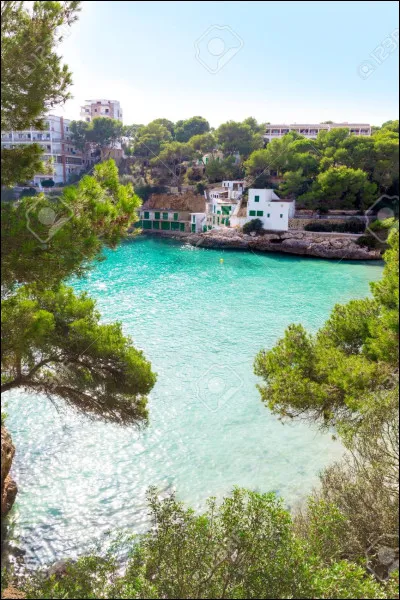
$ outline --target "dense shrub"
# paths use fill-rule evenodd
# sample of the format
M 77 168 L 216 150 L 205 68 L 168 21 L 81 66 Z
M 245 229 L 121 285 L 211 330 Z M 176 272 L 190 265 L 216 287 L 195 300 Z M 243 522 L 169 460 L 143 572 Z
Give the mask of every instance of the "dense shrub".
M 393 218 L 389 218 L 382 220 L 377 219 L 369 223 L 368 227 L 371 231 L 388 230 L 389 230 L 398 223 L 394 217 Z
M 195 191 L 197 194 L 204 195 L 204 191 L 206 190 L 206 186 L 202 182 L 198 182 L 195 187 Z
M 306 231 L 323 232 L 353 233 L 356 234 L 363 233 L 365 230 L 365 223 L 362 219 L 353 218 L 355 219 L 350 219 L 341 223 L 336 223 L 325 220 L 315 221 L 307 224 L 304 228 Z
M 31 197 L 37 195 L 38 191 L 37 189 L 33 187 L 28 187 L 30 188 L 24 188 L 21 193 L 20 196 L 21 197 Z
M 261 232 L 263 228 L 263 224 L 261 220 L 257 218 L 256 218 L 244 224 L 242 228 L 243 233 L 248 234 L 252 232 L 256 232 L 257 233 Z
M 167 192 L 167 188 L 165 186 L 157 185 L 144 185 L 140 186 L 134 186 L 135 192 L 142 200 L 144 202 L 146 202 L 152 194 L 162 194 Z
M 68 565 L 66 574 L 61 577 L 29 576 L 23 587 L 30 598 L 271 598 L 394 598 L 394 584 L 380 585 L 359 565 L 342 559 L 336 561 L 318 555 L 320 545 L 307 542 L 295 535 L 291 516 L 274 494 L 264 494 L 236 489 L 219 506 L 214 499 L 210 499 L 206 513 L 198 514 L 185 507 L 172 496 L 163 500 L 158 499 L 155 489 L 149 495 L 152 523 L 149 533 L 130 541 L 131 553 L 123 573 L 120 572 L 115 553 L 102 557 L 88 556 Z M 339 511 L 323 511 L 315 530 L 326 537 L 344 522 Z
M 382 244 L 377 238 L 372 235 L 363 235 L 356 240 L 356 244 L 362 247 L 365 247 L 369 249 L 374 249 L 381 248 Z
M 368 416 L 351 436 L 343 440 L 350 451 L 343 460 L 328 467 L 321 475 L 321 487 L 310 500 L 306 511 L 298 514 L 295 520 L 297 533 L 311 544 L 324 560 L 343 558 L 357 562 L 362 557 L 370 556 L 373 562 L 379 547 L 386 547 L 395 557 L 398 544 L 399 501 L 398 472 L 399 450 L 399 424 L 397 388 L 384 397 L 380 398 L 381 404 L 373 404 L 368 412 Z M 389 565 L 375 563 L 375 567 L 380 578 L 387 578 Z
M 53 179 L 45 179 L 41 181 L 42 188 L 43 187 L 45 188 L 54 187 L 55 183 Z

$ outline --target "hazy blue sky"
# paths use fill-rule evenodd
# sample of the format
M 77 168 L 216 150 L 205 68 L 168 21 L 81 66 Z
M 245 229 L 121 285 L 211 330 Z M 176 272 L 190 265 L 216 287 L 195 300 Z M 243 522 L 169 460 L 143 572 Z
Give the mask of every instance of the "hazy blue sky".
M 84 2 L 79 21 L 60 48 L 73 73 L 73 98 L 62 112 L 69 118 L 79 118 L 79 107 L 85 99 L 99 97 L 121 100 L 125 123 L 146 123 L 157 117 L 165 117 L 174 121 L 196 115 L 205 116 L 214 127 L 229 119 L 240 120 L 252 115 L 260 121 L 281 122 L 306 122 L 327 120 L 369 122 L 376 124 L 397 116 L 398 80 L 398 2 L 358 2 L 122 2 Z

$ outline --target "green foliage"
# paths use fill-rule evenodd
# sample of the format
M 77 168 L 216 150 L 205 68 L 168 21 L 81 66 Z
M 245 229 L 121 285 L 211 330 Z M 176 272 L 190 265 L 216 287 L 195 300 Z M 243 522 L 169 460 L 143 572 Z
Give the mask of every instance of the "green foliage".
M 261 232 L 263 228 L 263 224 L 261 220 L 257 218 L 249 221 L 243 225 L 242 229 L 243 233 L 248 234 L 252 232 L 256 232 L 257 233 Z
M 67 2 L 53 2 L 38 1 L 33 3 L 31 11 L 27 8 L 26 3 L 17 1 L 1 2 L 2 79 L 1 131 L 22 130 L 32 127 L 44 129 L 43 114 L 46 110 L 67 100 L 70 96 L 68 88 L 71 83 L 71 74 L 66 66 L 62 65 L 61 58 L 55 51 L 57 44 L 63 39 L 59 32 L 62 26 L 69 26 L 76 20 L 80 2 L 75 1 Z M 25 147 L 1 151 L 2 175 L 2 185 L 11 185 L 32 179 L 34 173 L 43 171 L 40 159 L 42 151 L 39 145 L 30 145 Z
M 225 171 L 222 161 L 216 159 L 212 159 L 206 164 L 205 173 L 207 180 L 211 183 L 222 181 L 224 179 Z
M 214 134 L 210 132 L 196 135 L 190 138 L 189 143 L 192 148 L 199 154 L 199 158 L 205 154 L 213 151 L 216 147 L 216 140 Z
M 70 289 L 62 285 L 61 280 L 74 275 L 82 275 L 89 267 L 90 261 L 99 257 L 104 244 L 113 248 L 125 234 L 129 225 L 137 219 L 136 212 L 141 203 L 130 184 L 124 186 L 119 183 L 118 170 L 113 160 L 95 166 L 93 176 L 84 176 L 77 186 L 65 188 L 61 197 L 39 195 L 34 200 L 30 197 L 21 198 L 19 202 L 3 204 L 2 214 L 3 289 L 4 293 L 2 327 L 3 342 L 2 365 L 2 392 L 18 387 L 47 394 L 53 401 L 60 398 L 76 409 L 93 417 L 124 424 L 142 422 L 147 419 L 146 398 L 155 381 L 155 377 L 143 355 L 132 346 L 130 339 L 123 336 L 120 324 L 99 325 L 99 316 L 92 301 L 84 294 L 76 297 Z M 57 215 L 53 232 L 44 217 L 50 213 Z
M 284 196 L 297 196 L 300 204 L 312 208 L 324 206 L 330 208 L 367 208 L 373 204 L 379 194 L 397 195 L 399 191 L 398 164 L 399 154 L 399 136 L 395 122 L 389 125 L 378 130 L 371 137 L 349 135 L 348 130 L 339 128 L 320 132 L 317 139 L 311 141 L 294 132 L 290 132 L 281 138 L 273 140 L 263 149 L 252 152 L 245 163 L 246 176 L 258 187 L 270 186 L 269 176 L 274 171 L 283 178 L 278 191 Z
M 42 128 L 43 107 L 52 107 L 70 98 L 68 88 L 71 83 L 71 75 L 66 66 L 61 64 L 61 58 L 54 50 L 62 39 L 59 32 L 61 26 L 69 26 L 76 20 L 80 2 L 50 2 L 38 1 L 34 3 L 30 12 L 23 2 L 8 1 L 1 3 L 2 35 L 2 84 L 1 131 L 22 130 L 32 126 Z
M 398 119 L 396 120 L 391 120 L 387 121 L 382 124 L 381 128 L 387 130 L 394 132 L 399 133 L 399 121 Z
M 336 305 L 330 317 L 322 329 L 315 335 L 309 335 L 301 325 L 291 325 L 273 349 L 259 352 L 255 362 L 255 373 L 264 380 L 259 386 L 262 400 L 276 413 L 282 416 L 308 416 L 327 425 L 351 422 L 355 425 L 363 418 L 363 411 L 370 403 L 372 398 L 378 398 L 381 404 L 397 385 L 398 335 L 398 231 L 393 231 L 390 238 L 391 248 L 385 255 L 386 265 L 382 282 L 372 284 L 373 298 L 352 301 L 345 305 Z
M 2 207 L 2 287 L 10 291 L 16 284 L 35 283 L 44 287 L 59 283 L 59 281 L 72 275 L 82 275 L 90 268 L 89 261 L 100 257 L 101 250 L 104 245 L 115 247 L 125 234 L 127 227 L 137 219 L 137 209 L 141 204 L 140 198 L 134 194 L 131 184 L 119 185 L 118 170 L 113 160 L 95 166 L 93 176 L 86 175 L 79 181 L 78 185 L 64 188 L 60 197 L 37 196 L 34 201 L 30 198 L 22 198 L 19 203 L 4 203 Z M 43 218 L 49 212 L 56 215 L 56 226 L 54 231 Z M 36 236 L 46 241 L 43 245 Z
M 369 182 L 367 173 L 360 169 L 354 169 L 343 166 L 336 167 L 332 166 L 317 176 L 309 192 L 299 199 L 299 201 L 307 201 L 309 206 L 318 206 L 318 204 L 324 202 L 332 209 L 343 208 L 351 209 L 354 208 L 360 209 L 367 208 L 375 201 L 377 190 L 377 184 Z
M 206 191 L 206 186 L 201 182 L 200 182 L 196 184 L 195 189 L 196 193 L 202 195 L 204 195 L 205 189 Z
M 37 195 L 38 194 L 38 190 L 37 189 L 33 187 L 31 187 L 23 189 L 20 195 L 20 197 L 32 197 Z
M 93 151 L 97 149 L 100 150 L 109 147 L 113 147 L 121 138 L 123 134 L 123 126 L 120 121 L 106 117 L 98 117 L 93 119 L 90 123 L 82 121 L 73 121 L 70 126 L 71 141 L 79 150 L 84 151 L 89 149 Z
M 49 188 L 54 187 L 55 183 L 53 179 L 45 179 L 41 181 L 41 183 L 42 187 L 47 188 Z
M 362 235 L 357 239 L 355 243 L 361 247 L 364 247 L 370 249 L 370 250 L 382 248 L 382 245 L 377 238 L 371 235 Z
M 60 398 L 80 412 L 109 421 L 125 424 L 143 421 L 147 418 L 146 397 L 156 381 L 149 364 L 144 358 L 143 354 L 132 347 L 130 339 L 123 336 L 120 323 L 103 325 L 99 323 L 100 315 L 95 309 L 95 303 L 84 293 L 77 297 L 71 288 L 61 285 L 54 289 L 45 291 L 34 284 L 20 287 L 17 292 L 2 302 L 2 391 L 7 391 L 16 387 L 22 387 L 26 390 L 43 393 L 52 398 Z
M 354 218 L 355 219 L 350 219 L 341 223 L 333 223 L 328 220 L 324 220 L 314 221 L 305 225 L 304 229 L 307 231 L 324 232 L 329 232 L 350 233 L 357 234 L 361 233 L 365 231 L 365 222 L 362 220 Z
M 136 186 L 135 188 L 135 192 L 140 199 L 144 202 L 146 202 L 152 194 L 161 194 L 166 193 L 167 189 L 163 186 L 157 186 L 145 185 L 143 186 Z
M 279 187 L 280 194 L 284 197 L 296 197 L 301 195 L 305 193 L 309 185 L 310 181 L 309 179 L 305 178 L 304 173 L 302 168 L 300 168 L 295 171 L 289 171 L 285 172 L 283 176 L 283 180 Z
M 262 136 L 254 133 L 250 125 L 233 121 L 229 121 L 219 126 L 215 133 L 217 141 L 224 153 L 229 154 L 239 153 L 241 157 L 246 158 L 253 151 L 262 146 Z
M 368 227 L 371 231 L 378 231 L 385 230 L 389 231 L 392 227 L 396 226 L 397 221 L 393 216 L 392 218 L 388 218 L 383 220 L 378 219 L 369 224 Z
M 132 151 L 133 155 L 139 158 L 152 158 L 159 155 L 162 144 L 172 141 L 172 136 L 167 127 L 156 122 L 152 122 L 147 125 L 140 128 L 137 133 Z
M 11 186 L 20 183 L 24 183 L 33 179 L 34 175 L 40 173 L 44 172 L 44 165 L 42 161 L 43 149 L 37 144 L 32 144 L 12 149 L 1 149 L 1 182 L 2 186 Z
M 359 565 L 343 560 L 336 561 L 318 556 L 318 533 L 326 537 L 343 518 L 334 509 L 315 511 L 314 537 L 308 542 L 295 535 L 291 516 L 274 494 L 262 494 L 236 489 L 219 506 L 214 499 L 209 499 L 207 511 L 200 515 L 186 508 L 172 496 L 163 500 L 158 499 L 155 489 L 150 491 L 149 502 L 152 524 L 148 534 L 132 538 L 130 557 L 121 574 L 112 552 L 103 557 L 88 556 L 68 565 L 66 575 L 59 577 L 29 576 L 23 586 L 29 598 L 390 598 L 395 591 L 395 584 L 380 585 Z M 316 540 L 316 549 L 311 545 Z
M 242 169 L 233 156 L 227 156 L 225 159 L 221 160 L 214 158 L 207 163 L 205 170 L 205 175 L 210 183 L 219 182 L 225 179 L 240 179 L 243 175 Z
M 88 141 L 88 132 L 90 127 L 90 123 L 83 121 L 72 121 L 69 126 L 70 132 L 71 141 L 77 149 L 83 152 L 86 148 Z
M 179 142 L 187 142 L 194 136 L 202 135 L 210 131 L 210 126 L 207 120 L 200 116 L 196 116 L 189 119 L 185 120 L 178 121 L 175 126 L 175 139 Z
M 394 557 L 398 543 L 399 500 L 398 477 L 399 442 L 398 399 L 393 391 L 380 406 L 370 405 L 365 408 L 363 421 L 355 431 L 351 426 L 342 429 L 342 439 L 350 452 L 339 462 L 327 468 L 321 476 L 321 485 L 310 498 L 306 511 L 297 515 L 295 521 L 297 533 L 311 544 L 325 561 L 340 558 L 357 561 L 362 557 L 368 557 L 374 565 L 377 574 L 381 579 L 388 578 L 388 566 L 376 560 L 376 554 L 380 547 L 392 548 Z
M 121 138 L 123 130 L 123 126 L 120 121 L 106 117 L 96 117 L 91 122 L 88 131 L 88 142 L 98 148 L 111 147 Z
M 173 122 L 165 118 L 160 118 L 153 120 L 151 123 L 161 125 L 167 129 L 170 132 L 171 136 L 174 136 L 175 128 L 175 126 Z M 141 126 L 134 125 L 136 126 L 132 126 L 136 129 L 137 132 L 137 128 Z M 130 133 L 132 133 L 132 129 L 130 127 Z
M 182 163 L 189 160 L 193 155 L 193 150 L 189 144 L 176 141 L 174 141 L 163 144 L 159 153 L 158 156 L 150 160 L 150 164 L 163 169 L 166 175 L 172 176 L 177 183 L 179 183 L 182 171 Z

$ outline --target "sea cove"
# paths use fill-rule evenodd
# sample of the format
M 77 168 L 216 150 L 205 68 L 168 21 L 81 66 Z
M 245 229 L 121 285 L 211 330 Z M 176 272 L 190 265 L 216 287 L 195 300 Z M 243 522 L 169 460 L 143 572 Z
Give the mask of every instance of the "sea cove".
M 15 391 L 8 396 L 7 423 L 17 450 L 12 472 L 20 485 L 13 516 L 17 546 L 25 551 L 27 564 L 45 563 L 84 552 L 94 543 L 104 541 L 106 532 L 120 528 L 136 532 L 146 529 L 147 513 L 144 496 L 149 485 L 157 485 L 164 491 L 176 489 L 178 497 L 199 508 L 210 495 L 221 497 L 237 485 L 262 491 L 276 490 L 292 506 L 307 494 L 317 481 L 318 472 L 342 452 L 338 443 L 302 422 L 282 425 L 260 401 L 252 366 L 255 355 L 262 348 L 271 348 L 291 322 L 300 322 L 312 332 L 322 325 L 335 303 L 369 295 L 369 282 L 379 280 L 383 271 L 381 262 L 355 263 L 197 248 L 171 240 L 138 238 L 105 253 L 106 260 L 96 265 L 86 279 L 72 282 L 77 291 L 87 290 L 96 300 L 104 322 L 120 320 L 125 331 L 150 360 L 159 377 L 150 399 L 150 425 L 141 431 L 88 421 L 64 409 L 62 415 L 45 399 Z

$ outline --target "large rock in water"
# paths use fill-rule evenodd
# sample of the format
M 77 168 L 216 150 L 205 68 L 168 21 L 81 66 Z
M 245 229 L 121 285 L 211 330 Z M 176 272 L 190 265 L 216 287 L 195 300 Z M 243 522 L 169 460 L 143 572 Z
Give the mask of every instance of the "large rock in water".
M 187 240 L 192 245 L 205 248 L 213 248 L 248 249 L 261 252 L 277 252 L 321 258 L 347 260 L 381 260 L 381 251 L 357 245 L 356 241 L 359 236 L 350 234 L 328 234 L 299 231 L 268 233 L 254 237 L 244 234 L 240 230 L 228 229 L 212 230 L 204 233 L 188 235 Z
M 5 428 L 1 426 L 1 517 L 5 516 L 13 505 L 17 492 L 17 488 L 16 484 L 9 474 L 11 467 L 13 458 L 15 453 L 15 449 L 11 439 L 11 437 Z

